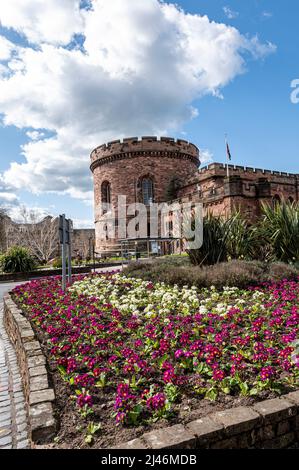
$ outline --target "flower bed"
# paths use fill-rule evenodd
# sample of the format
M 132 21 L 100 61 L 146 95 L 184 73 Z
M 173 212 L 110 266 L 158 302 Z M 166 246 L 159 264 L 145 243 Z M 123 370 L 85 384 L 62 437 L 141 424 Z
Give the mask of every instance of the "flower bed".
M 199 416 L 211 409 L 204 398 L 214 401 L 216 409 L 239 405 L 298 387 L 299 370 L 294 345 L 299 333 L 299 313 L 298 309 L 299 283 L 288 281 L 246 290 L 226 287 L 220 292 L 215 289 L 178 288 L 125 277 L 116 273 L 79 278 L 64 294 L 61 290 L 59 277 L 36 281 L 17 287 L 14 291 L 14 297 L 28 317 L 39 336 L 44 342 L 57 389 L 63 398 L 58 404 L 62 427 L 60 436 L 78 444 L 84 438 L 90 444 L 96 437 L 96 445 L 111 445 L 115 439 L 126 440 L 142 433 L 147 426 L 165 426 L 165 420 L 180 422 L 199 408 Z M 74 418 L 74 407 L 79 414 Z

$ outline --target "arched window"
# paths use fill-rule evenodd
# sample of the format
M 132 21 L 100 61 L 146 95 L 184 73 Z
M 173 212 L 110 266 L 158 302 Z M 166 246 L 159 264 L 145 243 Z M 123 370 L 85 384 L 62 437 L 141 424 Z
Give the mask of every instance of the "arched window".
M 149 177 L 143 177 L 141 181 L 142 198 L 142 202 L 146 205 L 149 205 L 153 203 L 154 201 L 154 193 L 153 182 L 151 178 Z
M 101 186 L 101 201 L 103 213 L 104 214 L 108 212 L 108 206 L 111 202 L 111 186 L 109 182 L 108 181 L 104 181 Z
M 103 203 L 107 203 L 107 204 L 111 203 L 111 186 L 109 182 L 108 181 L 104 181 L 101 186 L 101 202 Z

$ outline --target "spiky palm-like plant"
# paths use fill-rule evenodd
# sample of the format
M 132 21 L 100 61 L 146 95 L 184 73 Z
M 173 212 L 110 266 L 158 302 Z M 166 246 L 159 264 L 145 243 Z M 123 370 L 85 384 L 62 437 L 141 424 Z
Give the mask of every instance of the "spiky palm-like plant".
M 226 260 L 227 256 L 226 257 L 225 235 L 224 231 L 225 227 L 225 222 L 220 217 L 216 217 L 209 213 L 203 220 L 203 243 L 200 248 L 187 250 L 190 260 L 193 265 L 212 265 L 222 261 Z
M 232 259 L 248 259 L 246 260 L 253 259 L 256 248 L 256 232 L 255 227 L 250 225 L 246 219 L 244 219 L 240 211 L 235 211 L 232 215 L 224 224 L 225 243 L 226 247 L 227 256 Z
M 262 209 L 262 219 L 258 226 L 258 231 L 260 235 L 261 243 L 267 244 L 271 245 L 272 257 L 285 262 L 295 262 L 299 261 L 299 204 L 283 201 L 272 206 L 268 204 L 263 204 Z
M 2 255 L 0 262 L 3 272 L 11 273 L 24 272 L 28 272 L 34 270 L 36 267 L 36 261 L 28 251 L 27 249 L 23 247 L 16 246 L 10 248 L 6 254 Z

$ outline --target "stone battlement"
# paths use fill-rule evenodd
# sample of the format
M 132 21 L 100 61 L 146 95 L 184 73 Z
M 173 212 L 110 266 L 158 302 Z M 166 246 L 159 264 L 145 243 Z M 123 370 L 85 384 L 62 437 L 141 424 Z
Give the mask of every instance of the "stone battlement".
M 237 174 L 260 174 L 262 178 L 265 175 L 269 176 L 290 177 L 292 178 L 299 177 L 299 174 L 284 172 L 274 171 L 265 169 L 241 166 L 229 164 L 230 175 Z M 223 163 L 212 163 L 204 167 L 203 167 L 198 171 L 200 175 L 211 172 L 217 172 L 222 171 L 226 172 L 227 165 Z
M 176 139 L 168 137 L 162 137 L 159 139 L 155 136 L 143 136 L 139 139 L 138 137 L 125 138 L 122 140 L 115 140 L 102 145 L 94 149 L 91 154 L 91 166 L 96 161 L 120 155 L 125 156 L 125 154 L 133 154 L 143 152 L 162 155 L 160 154 L 164 153 L 166 157 L 169 154 L 180 154 L 191 158 L 198 161 L 199 165 L 199 149 L 193 144 L 181 139 Z

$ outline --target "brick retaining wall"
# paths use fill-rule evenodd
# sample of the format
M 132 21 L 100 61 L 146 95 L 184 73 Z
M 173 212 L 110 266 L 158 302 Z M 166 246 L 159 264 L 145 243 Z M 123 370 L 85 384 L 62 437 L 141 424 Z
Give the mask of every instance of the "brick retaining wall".
M 44 442 L 52 438 L 55 434 L 55 422 L 52 403 L 55 398 L 54 390 L 49 385 L 48 377 L 46 367 L 46 359 L 42 352 L 39 341 L 35 337 L 34 333 L 29 322 L 24 316 L 22 312 L 16 305 L 9 294 L 4 295 L 4 324 L 8 335 L 15 348 L 23 386 L 30 428 L 29 435 L 31 442 Z
M 252 406 L 248 407 L 243 406 L 214 413 L 205 417 L 191 422 L 185 425 L 180 424 L 146 433 L 141 437 L 114 447 L 120 449 L 230 449 L 263 448 L 267 449 L 278 448 L 287 448 L 299 441 L 299 390 L 280 397 L 259 402 Z

